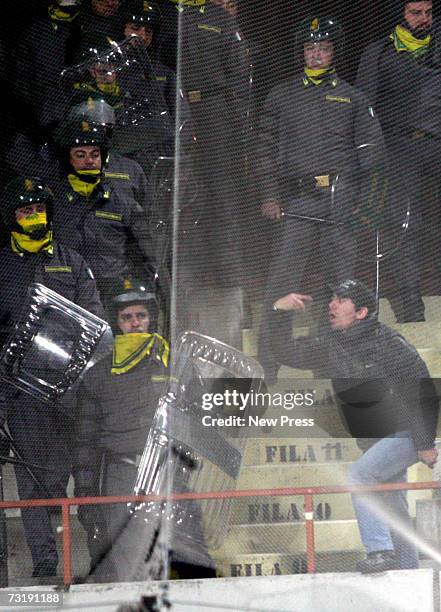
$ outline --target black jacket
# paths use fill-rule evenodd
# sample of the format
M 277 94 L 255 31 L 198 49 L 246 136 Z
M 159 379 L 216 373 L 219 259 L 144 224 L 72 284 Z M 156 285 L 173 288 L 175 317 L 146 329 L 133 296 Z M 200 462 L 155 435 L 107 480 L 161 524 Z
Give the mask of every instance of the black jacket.
M 76 486 L 80 489 L 88 489 L 93 487 L 99 466 L 102 453 L 133 455 L 142 453 L 164 384 L 166 371 L 160 359 L 160 354 L 153 349 L 151 354 L 126 373 L 115 375 L 111 374 L 112 354 L 103 359 L 87 372 L 78 391 L 78 410 L 75 429 L 76 442 L 74 452 L 74 471 Z
M 99 287 L 106 280 L 137 272 L 137 267 L 145 270 L 147 275 L 151 274 L 149 264 L 153 264 L 147 213 L 138 202 L 113 187 L 110 181 L 105 181 L 97 187 L 90 198 L 82 197 L 72 190 L 67 179 L 63 179 L 55 190 L 54 223 L 54 231 L 59 241 L 78 251 L 91 267 Z M 136 253 L 132 248 L 136 246 Z
M 339 173 L 356 183 L 360 173 L 373 171 L 381 165 L 384 157 L 384 144 L 380 125 L 363 93 L 336 76 L 318 86 L 304 80 L 303 74 L 282 82 L 272 89 L 266 100 L 260 123 L 255 161 L 263 201 L 282 198 L 285 186 L 295 178 L 333 173 Z
M 415 129 L 440 137 L 439 112 L 436 104 L 439 93 L 435 94 L 435 101 L 432 91 L 434 87 L 439 91 L 438 83 L 440 78 L 440 54 L 438 29 L 436 29 L 427 53 L 417 60 L 406 52 L 396 52 L 391 39 L 387 36 L 370 44 L 362 53 L 356 79 L 356 87 L 361 89 L 377 112 L 383 128 L 386 132 L 396 132 L 405 137 Z
M 19 317 L 22 306 L 25 301 L 28 288 L 34 281 L 42 284 L 89 311 L 101 317 L 104 313 L 93 277 L 89 268 L 83 258 L 76 251 L 55 242 L 53 256 L 46 252 L 35 254 L 20 255 L 12 251 L 9 245 L 5 247 L 0 251 L 0 257 L 2 264 L 0 268 L 0 320 L 2 328 L 13 326 Z
M 322 378 L 331 378 L 334 389 L 342 405 L 342 409 L 350 435 L 359 438 L 382 438 L 401 431 L 410 431 L 417 450 L 433 448 L 439 409 L 436 391 L 425 364 L 414 347 L 407 342 L 401 335 L 385 325 L 374 320 L 364 320 L 345 331 L 337 330 L 316 337 L 294 338 L 286 344 L 285 340 L 278 331 L 278 324 L 283 322 L 290 315 L 275 312 L 272 316 L 271 325 L 272 349 L 279 363 L 302 369 L 311 369 Z
M 89 268 L 83 258 L 76 252 L 55 242 L 53 255 L 43 252 L 39 254 L 30 254 L 21 256 L 11 250 L 9 246 L 4 247 L 0 253 L 1 264 L 0 271 L 0 337 L 3 343 L 20 317 L 22 307 L 25 302 L 28 288 L 32 283 L 37 282 L 42 284 L 96 315 L 104 318 L 104 311 L 100 300 L 95 281 Z M 33 410 L 35 405 L 42 405 L 26 394 L 18 391 L 10 385 L 2 387 L 0 394 L 0 421 L 3 422 L 10 407 L 14 405 L 14 398 L 20 397 L 20 407 L 24 410 Z

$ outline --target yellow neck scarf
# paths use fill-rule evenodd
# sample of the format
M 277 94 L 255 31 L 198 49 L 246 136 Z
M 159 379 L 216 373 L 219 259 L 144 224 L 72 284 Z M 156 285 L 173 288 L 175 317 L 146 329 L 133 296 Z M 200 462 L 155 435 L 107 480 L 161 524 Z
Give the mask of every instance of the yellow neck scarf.
M 206 0 L 171 0 L 169 1 L 176 5 L 176 9 L 177 7 L 178 11 L 183 11 L 185 6 L 194 6 L 194 7 L 198 6 L 201 13 L 203 13 L 205 8 Z
M 151 355 L 154 359 L 160 362 L 166 367 L 168 366 L 169 353 L 170 349 L 167 341 L 158 334 L 142 333 L 130 333 L 116 335 L 114 344 L 112 368 L 111 373 L 116 375 L 126 373 L 140 362 L 144 358 Z
M 305 67 L 304 72 L 308 81 L 313 83 L 316 85 L 320 85 L 323 81 L 326 76 L 330 74 L 335 74 L 335 68 L 332 67 L 323 69 L 312 69 Z
M 68 174 L 68 180 L 73 190 L 80 195 L 84 197 L 90 197 L 93 193 L 95 189 L 101 181 L 101 170 L 90 170 L 88 171 L 77 171 L 79 175 L 90 176 L 97 176 L 97 180 L 92 183 L 84 181 L 78 176 L 74 174 Z
M 116 97 L 119 97 L 121 93 L 120 88 L 116 80 L 112 83 L 106 83 L 98 84 L 97 82 L 97 87 L 100 92 Z
M 52 244 L 53 236 L 52 231 L 48 231 L 45 237 L 40 240 L 34 240 L 28 235 L 12 231 L 11 234 L 11 247 L 14 252 L 22 255 L 25 253 L 38 253 L 42 251 L 46 251 L 51 254 L 53 253 L 53 242 Z
M 398 24 L 390 36 L 394 43 L 394 46 L 397 52 L 401 52 L 406 51 L 411 53 L 416 56 L 420 55 L 425 52 L 426 52 L 431 40 L 431 36 L 430 34 L 423 39 L 416 39 L 407 29 Z
M 36 212 L 21 219 L 17 222 L 26 234 L 30 234 L 35 231 L 41 230 L 45 228 L 47 224 L 47 212 Z
M 51 5 L 48 9 L 48 14 L 52 21 L 66 22 L 70 22 L 74 20 L 79 13 L 79 9 L 75 12 L 71 13 L 64 11 L 59 6 L 55 5 Z

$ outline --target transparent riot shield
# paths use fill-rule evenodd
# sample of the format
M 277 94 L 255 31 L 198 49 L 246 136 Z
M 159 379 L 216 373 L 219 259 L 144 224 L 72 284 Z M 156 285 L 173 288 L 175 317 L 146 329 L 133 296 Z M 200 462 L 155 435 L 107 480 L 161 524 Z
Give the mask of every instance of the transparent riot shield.
M 174 352 L 171 377 L 167 392 L 160 400 L 139 465 L 134 491 L 138 495 L 189 494 L 188 499 L 180 501 L 151 502 L 132 504 L 125 525 L 90 579 L 99 580 L 112 571 L 116 580 L 137 580 L 167 575 L 169 563 L 177 563 L 196 568 L 203 572 L 215 567 L 210 552 L 221 546 L 229 530 L 231 517 L 232 501 L 222 496 L 223 491 L 234 489 L 239 476 L 244 450 L 243 438 L 247 429 L 233 426 L 239 414 L 244 421 L 253 413 L 253 407 L 243 410 L 237 402 L 233 406 L 227 401 L 207 413 L 207 398 L 224 394 L 228 398 L 228 392 L 238 388 L 248 394 L 259 391 L 263 380 L 263 370 L 256 361 L 237 350 L 218 341 L 193 332 L 186 332 L 177 341 Z M 200 502 L 191 499 L 191 493 L 209 493 L 213 499 Z M 223 427 L 224 420 L 229 416 L 233 425 Z M 214 426 L 207 426 L 206 416 L 213 420 Z M 222 424 L 216 427 L 216 418 Z
M 97 359 L 100 352 L 109 348 L 108 340 L 111 335 L 110 328 L 106 322 L 51 290 L 40 284 L 36 283 L 30 286 L 26 303 L 23 307 L 22 314 L 11 335 L 4 343 L 0 357 L 0 375 L 3 380 L 36 397 L 50 402 L 58 400 L 71 388 L 86 368 Z
M 170 71 L 164 76 L 157 62 L 151 59 L 146 48 L 139 38 L 133 36 L 119 43 L 111 42 L 108 48 L 103 50 L 92 49 L 89 53 L 84 53 L 83 61 L 64 70 L 61 76 L 61 83 L 72 106 L 88 99 L 103 99 L 115 109 L 115 125 L 113 135 L 113 146 L 116 151 L 139 162 L 148 176 L 158 156 L 173 154 L 174 131 L 173 127 L 175 107 L 174 95 L 176 91 L 174 76 Z
M 241 430 L 232 427 L 226 431 L 235 438 L 230 440 L 222 426 L 207 428 L 202 419 L 207 408 L 203 399 L 228 388 L 228 379 L 240 379 L 247 392 L 258 391 L 263 380 L 263 370 L 256 361 L 233 348 L 215 340 L 193 332 L 186 332 L 179 340 L 176 346 L 173 378 L 167 396 L 162 400 L 158 410 L 156 421 L 152 428 L 140 466 L 135 489 L 137 493 L 159 492 L 164 485 L 164 477 L 159 475 L 157 468 L 152 469 L 152 458 L 164 444 L 164 434 L 172 440 L 172 454 L 183 459 L 183 467 L 177 461 L 177 470 L 173 481 L 191 491 L 221 490 L 234 488 L 239 474 L 242 456 L 239 440 Z M 205 537 L 210 548 L 217 548 L 222 542 L 228 529 L 231 501 L 222 499 L 202 503 L 205 529 Z M 221 405 L 216 415 L 228 415 L 228 405 Z M 186 479 L 178 474 L 187 463 Z M 248 419 L 248 411 L 244 411 L 243 418 Z

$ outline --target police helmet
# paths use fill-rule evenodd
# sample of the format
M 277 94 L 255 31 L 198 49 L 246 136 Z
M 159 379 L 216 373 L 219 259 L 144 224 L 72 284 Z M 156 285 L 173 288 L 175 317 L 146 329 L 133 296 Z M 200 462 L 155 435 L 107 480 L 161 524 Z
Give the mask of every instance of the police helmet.
M 127 3 L 124 12 L 124 24 L 133 23 L 142 26 L 147 26 L 151 28 L 156 35 L 160 29 L 161 21 L 161 13 L 158 6 L 146 0 L 132 0 Z
M 98 62 L 109 63 L 120 61 L 121 51 L 117 43 L 104 33 L 95 31 L 86 31 L 82 36 L 77 50 L 74 56 L 74 64 L 81 64 L 86 63 L 91 64 Z
M 73 123 L 87 121 L 93 124 L 98 124 L 105 127 L 112 127 L 116 124 L 115 112 L 112 106 L 106 102 L 103 98 L 97 98 L 89 97 L 88 99 L 71 107 L 67 116 L 67 120 Z
M 83 120 L 79 121 L 63 123 L 59 125 L 55 133 L 54 139 L 58 149 L 61 166 L 62 171 L 72 172 L 70 161 L 70 152 L 73 147 L 84 146 L 97 146 L 100 150 L 103 169 L 108 156 L 108 140 L 106 130 L 102 125 Z
M 11 231 L 23 232 L 22 228 L 16 223 L 15 211 L 22 207 L 37 203 L 46 203 L 47 224 L 45 232 L 51 227 L 53 215 L 53 206 L 54 198 L 52 190 L 38 177 L 28 176 L 23 176 L 15 178 L 9 182 L 3 190 L 1 204 L 1 215 L 4 225 Z
M 344 32 L 340 23 L 335 19 L 324 16 L 311 16 L 301 22 L 296 33 L 296 43 L 299 45 L 310 42 L 315 43 L 329 41 L 334 43 L 335 50 L 342 48 L 344 41 Z
M 157 298 L 154 292 L 144 283 L 133 277 L 125 277 L 116 281 L 114 286 L 113 293 L 112 303 L 114 310 L 114 314 L 115 322 L 118 312 L 122 309 L 132 305 L 141 304 L 145 305 L 149 313 L 150 321 L 149 331 L 156 331 L 159 312 L 159 306 Z
M 74 16 L 78 13 L 81 3 L 82 5 L 82 0 L 56 0 L 55 3 L 58 7 L 60 7 L 63 12 L 69 15 Z

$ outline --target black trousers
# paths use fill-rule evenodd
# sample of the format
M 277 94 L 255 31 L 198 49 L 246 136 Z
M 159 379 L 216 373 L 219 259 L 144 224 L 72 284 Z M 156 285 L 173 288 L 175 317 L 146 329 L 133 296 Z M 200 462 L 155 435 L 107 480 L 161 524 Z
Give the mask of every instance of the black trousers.
M 380 250 L 387 254 L 381 269 L 393 277 L 396 289 L 388 294 L 395 315 L 398 321 L 407 321 L 424 320 L 424 304 L 422 300 L 420 288 L 423 229 L 423 219 L 425 212 L 422 189 L 425 171 L 429 169 L 429 162 L 432 151 L 429 144 L 424 141 L 415 143 L 407 138 L 393 138 L 388 140 L 388 186 L 385 217 L 380 237 Z M 403 225 L 406 221 L 408 225 L 406 230 Z
M 55 497 L 67 497 L 66 489 L 70 473 L 70 457 L 68 432 L 72 429 L 66 419 L 51 406 L 20 393 L 15 398 L 8 414 L 8 426 L 15 443 L 25 460 L 50 469 L 51 471 L 32 469 L 42 486 L 35 482 L 24 467 L 15 466 L 16 480 L 20 499 Z M 21 514 L 27 543 L 30 549 L 34 565 L 43 560 L 58 561 L 56 542 L 51 524 L 49 508 L 23 508 Z
M 353 276 L 356 256 L 356 239 L 348 223 L 348 227 L 284 217 L 280 222 L 279 236 L 274 242 L 273 253 L 266 285 L 258 346 L 258 357 L 265 370 L 269 381 L 276 375 L 278 367 L 272 354 L 268 326 L 268 317 L 275 300 L 291 292 L 304 293 L 301 282 L 307 272 L 306 267 L 311 255 L 314 251 L 320 250 L 320 263 L 326 284 L 333 285 Z M 332 208 L 330 189 L 325 189 L 315 194 L 291 199 L 286 202 L 285 209 L 296 213 L 323 218 L 329 218 Z M 286 339 L 291 338 L 292 321 L 287 320 L 283 329 L 278 330 Z M 338 221 L 347 217 L 334 213 L 332 218 Z
M 182 502 L 172 509 L 175 520 L 165 519 L 167 513 L 160 503 L 145 503 L 134 511 L 133 504 L 129 507 L 126 503 L 105 505 L 103 510 L 107 531 L 108 541 L 103 540 L 103 544 L 113 544 L 109 551 L 103 551 L 103 561 L 97 568 L 92 579 L 110 581 L 121 581 L 141 579 L 142 575 L 133 574 L 132 559 L 139 559 L 139 564 L 143 565 L 150 552 L 150 548 L 155 541 L 156 531 L 162 530 L 168 537 L 166 543 L 171 560 L 194 566 L 213 567 L 214 563 L 209 554 L 202 530 L 202 517 L 199 505 L 193 502 Z M 130 456 L 128 461 L 121 457 L 109 454 L 105 456 L 102 475 L 101 494 L 106 496 L 129 495 L 133 494 L 138 469 Z M 127 564 L 123 560 L 125 556 L 131 560 Z M 149 575 L 153 579 L 162 577 L 155 575 Z M 176 485 L 178 490 L 183 490 L 182 486 Z M 147 527 L 150 522 L 151 528 Z

